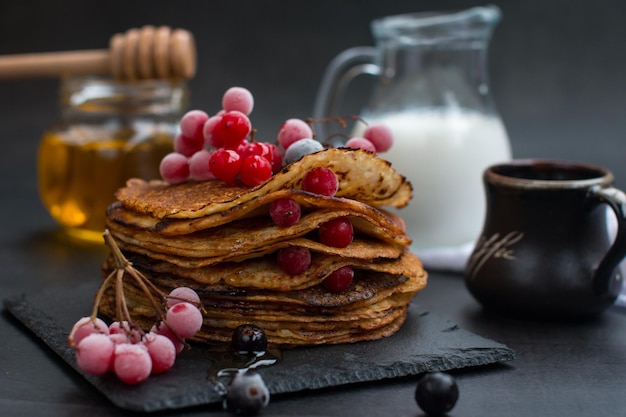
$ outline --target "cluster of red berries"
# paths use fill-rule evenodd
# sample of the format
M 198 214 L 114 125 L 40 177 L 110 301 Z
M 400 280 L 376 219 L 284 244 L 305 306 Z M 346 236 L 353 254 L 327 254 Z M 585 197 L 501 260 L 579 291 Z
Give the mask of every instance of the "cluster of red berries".
M 250 140 L 254 132 L 248 115 L 252 112 L 254 102 L 252 95 L 247 89 L 240 87 L 232 87 L 223 94 L 222 109 L 212 117 L 200 110 L 189 111 L 180 120 L 180 132 L 176 137 L 174 143 L 174 152 L 165 156 L 161 162 L 160 168 L 161 176 L 168 182 L 174 184 L 190 180 L 201 181 L 216 178 L 233 185 L 238 179 L 244 184 L 251 187 L 261 184 L 282 168 L 282 154 L 275 144 Z
M 242 87 L 231 87 L 222 96 L 222 109 L 212 116 L 201 110 L 192 110 L 183 115 L 180 122 L 180 132 L 174 140 L 174 151 L 163 158 L 160 165 L 160 172 L 163 179 L 171 184 L 178 184 L 189 180 L 204 181 L 217 178 L 231 185 L 239 181 L 247 186 L 254 187 L 264 182 L 281 169 L 284 163 L 288 164 L 309 153 L 315 152 L 323 149 L 323 145 L 315 137 L 312 125 L 316 120 L 288 119 L 281 125 L 275 143 L 254 141 L 255 131 L 252 127 L 249 117 L 254 107 L 254 99 L 250 91 Z M 387 151 L 393 143 L 393 137 L 390 129 L 381 123 L 367 126 L 361 137 L 350 137 L 343 146 L 351 148 L 358 148 L 377 153 Z M 343 118 L 333 118 L 319 121 L 329 121 Z
M 76 361 L 79 368 L 85 372 L 94 375 L 103 375 L 110 372 L 115 374 L 122 381 L 133 386 L 144 381 L 152 374 L 162 373 L 170 369 L 174 364 L 176 356 L 185 348 L 185 339 L 193 336 L 200 330 L 203 320 L 199 307 L 200 301 L 196 291 L 186 287 L 180 287 L 173 290 L 167 298 L 166 305 L 167 309 L 165 320 L 157 324 L 147 333 L 128 321 L 116 321 L 107 326 L 104 321 L 96 317 L 83 317 L 75 323 L 68 338 L 69 345 L 76 349 Z
M 320 242 L 328 246 L 341 248 L 346 247 L 352 242 L 354 235 L 353 227 L 348 217 L 340 217 L 321 224 L 318 229 L 318 238 Z M 306 173 L 303 179 L 302 188 L 305 191 L 330 197 L 334 196 L 338 189 L 338 179 L 333 171 L 324 167 L 317 167 Z M 297 275 L 306 271 L 309 267 L 312 260 L 310 251 L 306 248 L 294 246 L 290 246 L 277 251 L 277 264 L 282 271 L 290 275 Z M 285 198 L 272 201 L 269 211 L 270 215 L 276 225 L 285 227 L 295 225 L 301 218 L 301 207 L 294 199 Z M 354 271 L 351 266 L 346 266 L 333 272 L 322 281 L 322 287 L 331 292 L 341 292 L 349 288 L 353 281 Z

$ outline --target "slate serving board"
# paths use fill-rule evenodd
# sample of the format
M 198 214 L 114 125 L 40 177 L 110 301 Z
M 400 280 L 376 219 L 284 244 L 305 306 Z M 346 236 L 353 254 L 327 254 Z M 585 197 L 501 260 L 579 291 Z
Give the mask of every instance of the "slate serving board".
M 417 305 L 411 305 L 406 323 L 397 334 L 383 340 L 345 345 L 304 348 L 283 351 L 281 360 L 275 365 L 258 369 L 272 395 L 318 389 L 340 385 L 376 381 L 440 370 L 442 371 L 513 360 L 515 352 L 504 345 L 463 330 L 453 323 L 434 314 L 420 310 Z M 128 386 L 120 382 L 112 375 L 96 377 L 82 373 L 76 366 L 73 350 L 67 344 L 68 333 L 74 323 L 91 312 L 93 296 L 97 285 L 91 282 L 72 289 L 56 289 L 41 293 L 27 294 L 4 300 L 5 308 L 40 338 L 88 381 L 120 408 L 148 412 L 187 407 L 221 402 L 221 397 L 206 377 L 211 361 L 201 345 L 196 345 L 179 356 L 174 367 L 167 373 L 150 377 L 146 382 L 137 386 Z

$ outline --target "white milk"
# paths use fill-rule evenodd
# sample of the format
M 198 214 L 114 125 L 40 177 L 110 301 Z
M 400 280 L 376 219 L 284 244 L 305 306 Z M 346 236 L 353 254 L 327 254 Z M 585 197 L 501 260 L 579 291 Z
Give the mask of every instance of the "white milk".
M 395 212 L 404 218 L 409 234 L 413 239 L 413 248 L 430 248 L 463 244 L 477 239 L 483 225 L 485 206 L 485 196 L 482 180 L 483 169 L 494 163 L 505 161 L 511 158 L 511 151 L 505 128 L 499 118 L 452 109 L 448 111 L 435 111 L 411 112 L 388 115 L 378 119 L 364 118 L 369 123 L 380 122 L 388 125 L 394 133 L 395 142 L 389 152 L 378 154 L 382 158 L 389 160 L 394 168 L 409 179 L 413 186 L 413 198 L 408 206 Z M 362 126 L 356 126 L 355 133 L 362 130 Z

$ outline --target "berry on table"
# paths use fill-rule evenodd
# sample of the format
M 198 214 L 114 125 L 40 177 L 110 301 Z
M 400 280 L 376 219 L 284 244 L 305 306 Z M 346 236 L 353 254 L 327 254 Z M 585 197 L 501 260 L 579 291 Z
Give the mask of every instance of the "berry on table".
M 78 343 L 76 353 L 76 361 L 79 368 L 85 372 L 94 375 L 104 375 L 111 367 L 116 346 L 107 334 L 95 333 L 87 336 Z
M 146 380 L 152 372 L 152 361 L 145 345 L 141 344 L 119 344 L 115 346 L 113 367 L 113 371 L 120 380 L 130 385 L 136 385 Z
M 258 373 L 249 370 L 237 372 L 227 386 L 227 392 L 225 398 L 225 407 L 238 415 L 245 416 L 256 415 L 260 410 L 268 405 L 270 400 L 270 393 L 262 378 Z
M 169 293 L 166 302 L 166 307 L 170 307 L 181 302 L 186 302 L 199 305 L 200 303 L 200 298 L 196 291 L 188 287 L 176 287 Z
M 70 346 L 76 346 L 80 341 L 86 337 L 91 334 L 95 334 L 100 333 L 107 335 L 109 334 L 109 329 L 105 322 L 99 318 L 93 319 L 90 317 L 83 317 L 74 324 L 72 329 L 68 338 Z
M 304 191 L 331 197 L 335 195 L 338 189 L 338 179 L 333 171 L 324 167 L 319 167 L 313 169 L 306 173 L 305 177 L 303 178 L 302 187 Z
M 109 326 L 109 333 L 112 335 L 123 334 L 127 339 L 131 343 L 138 343 L 142 338 L 142 331 L 138 328 L 125 321 L 120 322 L 118 321 L 113 321 Z
M 236 352 L 243 354 L 259 354 L 266 351 L 267 347 L 267 338 L 265 332 L 257 326 L 253 324 L 242 324 L 236 328 L 232 335 L 231 342 L 231 348 Z
M 161 335 L 167 337 L 173 344 L 175 348 L 176 354 L 181 353 L 185 348 L 185 343 L 176 335 L 169 329 L 165 323 L 161 322 L 156 324 L 151 328 L 150 333 Z
M 166 315 L 166 320 L 172 331 L 182 338 L 188 338 L 193 336 L 201 329 L 203 321 L 202 313 L 200 311 L 196 306 L 187 302 L 182 302 L 174 305 L 167 310 Z
M 171 340 L 165 336 L 154 333 L 146 333 L 143 343 L 146 347 L 152 363 L 151 373 L 156 374 L 162 373 L 170 369 L 174 365 L 176 356 L 176 348 Z
M 425 375 L 419 380 L 415 392 L 415 399 L 419 407 L 426 413 L 430 415 L 440 415 L 446 413 L 452 409 L 458 400 L 459 394 L 458 386 L 455 380 L 451 375 L 441 372 L 433 372 Z

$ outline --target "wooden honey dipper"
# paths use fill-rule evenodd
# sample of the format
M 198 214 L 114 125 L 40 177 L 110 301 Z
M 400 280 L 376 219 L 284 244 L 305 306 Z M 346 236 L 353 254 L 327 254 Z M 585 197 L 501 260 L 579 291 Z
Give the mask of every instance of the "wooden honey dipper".
M 138 29 L 134 28 L 122 33 L 115 34 L 110 40 L 109 49 L 23 54 L 0 56 L 0 78 L 17 78 L 47 76 L 56 76 L 64 74 L 95 74 L 110 73 L 114 78 L 122 80 L 134 80 L 156 78 L 161 79 L 174 78 L 191 79 L 196 73 L 196 56 L 195 43 L 192 33 L 182 29 L 173 30 L 166 26 L 155 27 L 148 25 Z

